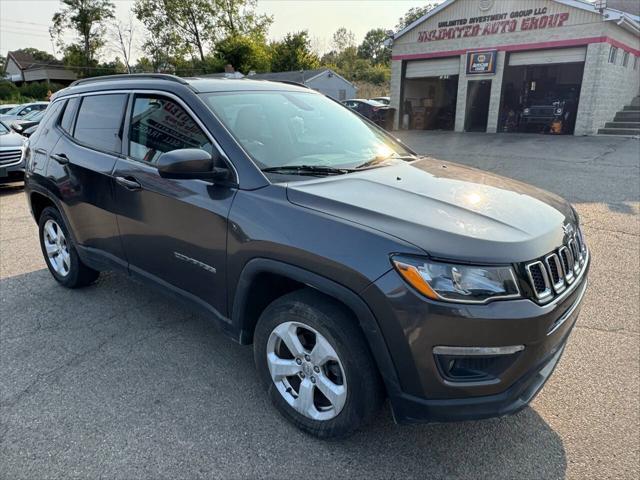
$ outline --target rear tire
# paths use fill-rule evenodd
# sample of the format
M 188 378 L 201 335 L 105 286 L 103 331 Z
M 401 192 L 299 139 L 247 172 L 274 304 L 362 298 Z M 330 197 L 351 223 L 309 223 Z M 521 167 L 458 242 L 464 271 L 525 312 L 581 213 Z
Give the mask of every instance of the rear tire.
M 339 438 L 348 436 L 372 418 L 381 405 L 383 398 L 383 388 L 376 366 L 360 329 L 350 313 L 340 303 L 311 289 L 304 289 L 280 297 L 266 308 L 259 319 L 254 336 L 254 358 L 259 375 L 274 406 L 284 417 L 303 431 L 320 438 Z
M 40 243 L 44 258 L 48 268 L 55 280 L 67 288 L 79 288 L 93 283 L 99 277 L 99 272 L 87 266 L 81 261 L 68 230 L 58 210 L 52 207 L 46 207 L 42 212 L 39 219 L 39 233 Z

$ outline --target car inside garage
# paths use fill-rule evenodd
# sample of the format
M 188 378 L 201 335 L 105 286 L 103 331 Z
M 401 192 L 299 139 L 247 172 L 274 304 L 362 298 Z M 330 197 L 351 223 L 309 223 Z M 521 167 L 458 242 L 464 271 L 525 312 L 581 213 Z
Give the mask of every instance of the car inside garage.
M 586 47 L 560 49 L 517 52 L 509 53 L 504 72 L 500 109 L 498 131 L 506 132 L 574 134 L 575 124 L 583 75 Z
M 407 63 L 403 87 L 402 120 L 404 126 L 409 129 L 422 130 L 454 130 L 457 97 L 460 62 L 459 57 L 448 58 L 413 61 Z

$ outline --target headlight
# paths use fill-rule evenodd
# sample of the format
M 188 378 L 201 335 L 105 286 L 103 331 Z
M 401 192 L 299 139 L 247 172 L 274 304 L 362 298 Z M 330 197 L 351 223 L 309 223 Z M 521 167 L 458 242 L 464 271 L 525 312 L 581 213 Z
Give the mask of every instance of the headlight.
M 526 115 L 530 113 L 530 109 L 528 108 L 524 108 L 523 113 L 524 114 Z
M 555 109 L 555 114 L 557 115 L 561 115 L 563 113 L 563 109 L 559 107 Z
M 465 303 L 485 303 L 490 300 L 501 298 L 518 298 L 520 294 L 512 268 L 508 266 L 474 266 L 437 262 L 416 257 L 394 256 L 392 262 L 399 273 L 409 284 L 421 293 L 431 299 Z

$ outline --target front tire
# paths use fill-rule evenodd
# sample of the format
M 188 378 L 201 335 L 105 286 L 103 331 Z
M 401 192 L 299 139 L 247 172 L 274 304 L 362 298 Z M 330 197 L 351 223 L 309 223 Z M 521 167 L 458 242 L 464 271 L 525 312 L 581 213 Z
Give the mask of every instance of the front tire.
M 254 358 L 259 375 L 276 409 L 288 420 L 305 432 L 320 438 L 338 438 L 348 436 L 370 419 L 382 403 L 382 385 L 375 365 L 360 329 L 343 306 L 332 299 L 310 289 L 305 289 L 288 294 L 276 300 L 265 309 L 260 318 L 254 334 Z
M 46 206 L 39 219 L 39 235 L 41 248 L 48 268 L 55 280 L 67 288 L 79 288 L 90 284 L 98 278 L 99 272 L 85 265 L 79 257 L 68 230 L 59 212 L 54 208 Z

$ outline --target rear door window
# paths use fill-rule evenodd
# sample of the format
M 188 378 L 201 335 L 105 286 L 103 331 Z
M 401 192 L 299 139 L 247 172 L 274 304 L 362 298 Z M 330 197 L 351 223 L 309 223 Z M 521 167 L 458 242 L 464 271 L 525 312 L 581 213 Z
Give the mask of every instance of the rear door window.
M 73 137 L 83 144 L 96 149 L 108 152 L 121 153 L 122 122 L 127 101 L 127 94 L 103 94 L 83 97 L 78 113 Z

